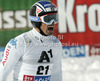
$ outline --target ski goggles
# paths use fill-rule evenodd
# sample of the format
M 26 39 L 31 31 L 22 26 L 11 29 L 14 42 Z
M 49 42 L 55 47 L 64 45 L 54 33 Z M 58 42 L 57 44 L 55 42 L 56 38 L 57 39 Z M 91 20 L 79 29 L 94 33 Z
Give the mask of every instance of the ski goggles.
M 58 14 L 57 13 L 55 14 L 44 15 L 40 17 L 36 17 L 32 16 L 29 15 L 30 20 L 33 21 L 38 22 L 42 22 L 48 25 L 52 24 L 53 21 L 55 24 L 58 22 Z

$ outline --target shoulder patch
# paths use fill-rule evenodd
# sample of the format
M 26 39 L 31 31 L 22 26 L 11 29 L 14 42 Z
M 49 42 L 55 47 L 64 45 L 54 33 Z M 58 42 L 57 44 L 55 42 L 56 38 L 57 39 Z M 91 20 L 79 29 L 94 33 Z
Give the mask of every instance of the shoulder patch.
M 24 38 L 26 43 L 31 43 L 32 42 L 28 35 L 26 34 L 25 33 Z
M 15 46 L 16 49 L 17 47 L 17 43 L 16 45 L 17 40 L 16 39 L 12 39 L 8 42 L 13 46 Z

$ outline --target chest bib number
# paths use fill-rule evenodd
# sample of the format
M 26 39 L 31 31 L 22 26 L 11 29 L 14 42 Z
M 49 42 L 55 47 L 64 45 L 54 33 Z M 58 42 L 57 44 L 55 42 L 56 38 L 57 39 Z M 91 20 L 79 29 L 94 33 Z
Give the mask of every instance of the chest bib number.
M 42 71 L 46 72 L 44 74 L 47 75 L 48 73 L 49 68 L 50 70 L 49 65 L 45 67 L 43 66 L 39 66 L 38 68 L 37 75 L 43 75 L 43 73 Z
M 51 73 L 53 65 L 54 64 L 50 63 L 48 64 L 44 64 L 38 65 L 36 73 L 36 75 L 40 76 L 45 75 L 43 76 L 50 75 L 51 75 Z
M 47 64 L 49 65 L 45 64 L 41 64 L 39 67 L 39 64 L 35 66 L 37 69 L 36 73 L 37 72 L 35 75 L 24 75 L 23 77 L 23 81 L 50 81 L 51 77 L 51 72 L 53 65 L 54 64 Z

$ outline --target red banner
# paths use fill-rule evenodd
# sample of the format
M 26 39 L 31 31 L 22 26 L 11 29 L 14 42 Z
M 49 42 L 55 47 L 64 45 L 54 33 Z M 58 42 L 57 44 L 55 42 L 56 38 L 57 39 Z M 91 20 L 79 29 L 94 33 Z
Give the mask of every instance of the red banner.
M 59 22 L 57 26 L 56 24 L 55 33 L 56 31 L 55 36 L 59 38 L 60 37 L 61 42 L 64 43 L 70 43 L 70 45 L 73 43 L 80 45 L 93 44 L 99 44 L 100 42 L 100 0 L 59 0 L 55 1 L 57 0 L 52 0 L 53 3 L 57 5 L 58 9 L 59 18 Z

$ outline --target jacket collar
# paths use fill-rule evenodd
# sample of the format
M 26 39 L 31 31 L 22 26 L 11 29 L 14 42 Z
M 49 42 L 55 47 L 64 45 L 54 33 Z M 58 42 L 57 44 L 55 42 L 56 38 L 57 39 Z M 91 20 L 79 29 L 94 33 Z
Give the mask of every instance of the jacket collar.
M 44 42 L 51 41 L 56 37 L 52 35 L 48 36 L 45 36 L 41 35 L 33 26 L 32 32 L 33 36 L 31 37 L 33 37 L 37 40 L 41 41 L 43 43 Z

